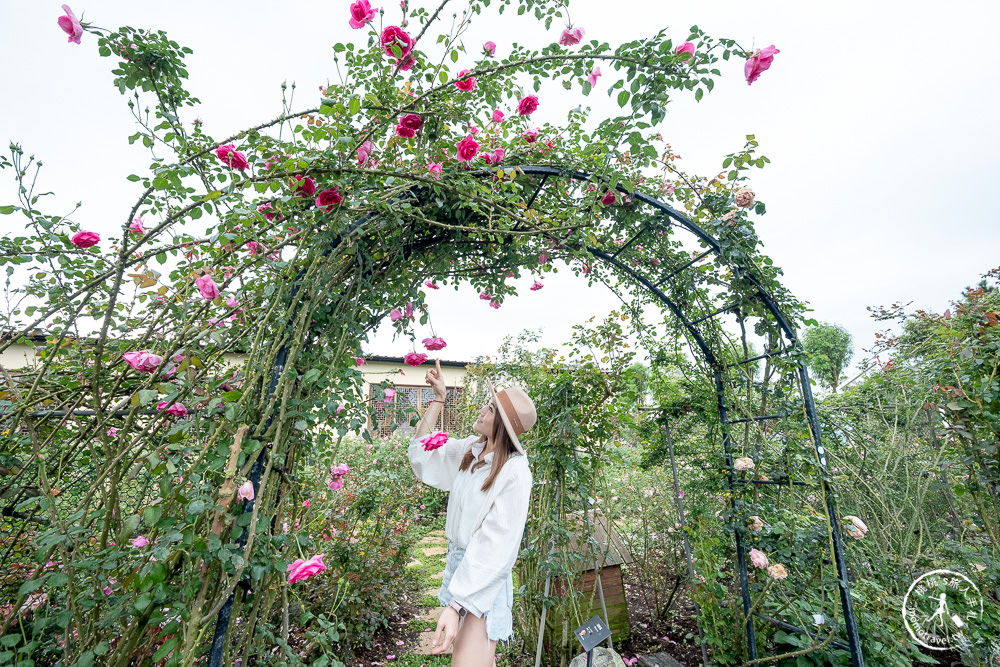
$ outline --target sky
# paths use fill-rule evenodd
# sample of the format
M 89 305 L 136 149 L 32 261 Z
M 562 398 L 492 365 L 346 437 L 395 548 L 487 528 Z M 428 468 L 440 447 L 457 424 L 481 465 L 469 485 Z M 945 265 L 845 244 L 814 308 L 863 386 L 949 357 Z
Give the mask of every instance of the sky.
M 718 173 L 724 154 L 741 149 L 746 134 L 754 134 L 771 164 L 752 174 L 752 187 L 767 204 L 767 214 L 754 220 L 765 250 L 784 271 L 785 285 L 813 308 L 813 318 L 844 325 L 853 335 L 859 359 L 881 324 L 871 321 L 866 307 L 900 302 L 941 312 L 982 274 L 1000 264 L 1000 221 L 994 199 L 1000 175 L 1000 126 L 995 120 L 1000 103 L 1000 59 L 991 34 L 1000 17 L 1000 3 L 971 0 L 956 3 L 771 1 L 766 3 L 639 1 L 612 5 L 602 0 L 580 0 L 569 7 L 572 23 L 586 30 L 586 38 L 618 44 L 666 29 L 677 44 L 695 23 L 712 36 L 733 38 L 746 48 L 776 45 L 780 50 L 770 70 L 748 87 L 738 58 L 722 63 L 723 77 L 702 101 L 677 97 L 660 129 L 691 173 Z M 95 35 L 85 34 L 82 45 L 69 44 L 56 23 L 60 3 L 0 1 L 2 104 L 0 134 L 42 160 L 41 190 L 54 192 L 47 210 L 64 214 L 82 202 L 72 219 L 85 229 L 117 234 L 140 189 L 124 177 L 147 170 L 150 154 L 125 138 L 137 130 L 121 95 L 111 86 L 113 60 L 97 57 Z M 294 108 L 314 107 L 321 86 L 336 76 L 331 45 L 339 41 L 367 41 L 366 32 L 347 27 L 349 0 L 214 1 L 75 0 L 71 8 L 85 20 L 106 28 L 128 25 L 160 29 L 195 52 L 188 58 L 189 90 L 203 102 L 184 122 L 202 118 L 207 131 L 220 138 L 281 114 L 281 82 L 296 83 Z M 505 336 L 541 328 L 543 344 L 554 346 L 568 340 L 572 326 L 605 315 L 619 304 L 609 289 L 591 287 L 567 273 L 546 276 L 544 290 L 527 292 L 531 277 L 521 278 L 524 294 L 493 311 L 468 288 L 429 293 L 433 332 L 450 342 L 442 357 L 461 361 L 494 353 Z M 532 18 L 487 13 L 463 38 L 471 55 L 488 39 L 497 43 L 499 55 L 511 41 L 538 47 L 554 41 L 565 24 L 555 23 L 549 31 Z M 617 105 L 596 91 L 588 97 L 553 87 L 541 89 L 539 119 L 559 123 L 571 107 L 590 104 L 596 117 L 617 113 Z M 412 344 L 381 330 L 364 349 L 371 354 L 403 355 Z M 15 185 L 8 172 L 0 172 L 0 205 L 15 201 Z M 398 2 L 371 3 L 385 8 L 384 25 L 399 23 Z M 16 231 L 20 218 L 0 217 L 3 233 Z M 459 0 L 452 0 L 442 15 L 448 23 Z M 614 80 L 607 71 L 597 90 L 604 91 Z M 433 333 L 425 326 L 416 330 L 418 340 Z

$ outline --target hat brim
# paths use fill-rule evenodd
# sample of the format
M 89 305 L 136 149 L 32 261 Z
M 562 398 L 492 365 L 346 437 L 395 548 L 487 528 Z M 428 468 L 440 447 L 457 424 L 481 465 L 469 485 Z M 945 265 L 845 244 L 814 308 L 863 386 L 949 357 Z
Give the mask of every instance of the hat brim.
M 496 391 L 491 381 L 486 377 L 486 383 L 492 398 L 496 403 L 496 414 L 499 414 L 509 436 L 518 452 L 524 455 L 527 455 L 513 427 L 511 422 L 505 412 L 496 400 L 497 398 Z

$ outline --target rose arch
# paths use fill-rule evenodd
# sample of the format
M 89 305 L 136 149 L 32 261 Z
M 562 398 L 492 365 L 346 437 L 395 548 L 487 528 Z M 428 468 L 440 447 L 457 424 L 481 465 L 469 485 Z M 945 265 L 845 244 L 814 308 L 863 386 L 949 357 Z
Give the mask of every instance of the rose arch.
M 185 50 L 161 33 L 125 28 L 100 34 L 100 53 L 116 59 L 116 87 L 155 106 L 153 120 L 137 111 L 137 141 L 170 154 L 147 174 L 129 177 L 146 188 L 113 242 L 38 208 L 28 159 L 18 147 L 5 162 L 21 184 L 20 201 L 1 212 L 24 214 L 29 234 L 4 238 L 4 264 L 32 269 L 2 348 L 45 329 L 36 369 L 14 376 L 4 369 L 6 448 L 21 464 L 2 484 L 11 515 L 23 523 L 18 535 L 36 563 L 16 591 L 15 610 L 38 603 L 51 611 L 37 633 L 62 638 L 50 648 L 75 660 L 127 665 L 137 650 L 188 662 L 204 651 L 214 664 L 279 632 L 263 617 L 287 595 L 287 568 L 302 544 L 281 529 L 303 511 L 296 473 L 323 438 L 357 430 L 368 417 L 356 359 L 367 334 L 397 309 L 413 309 L 394 321 L 401 331 L 423 317 L 427 283 L 468 282 L 495 308 L 517 295 L 516 279 L 562 266 L 588 281 L 615 282 L 634 297 L 636 312 L 664 311 L 663 331 L 684 337 L 716 399 L 719 468 L 724 470 L 728 508 L 719 517 L 732 534 L 747 660 L 759 661 L 761 628 L 778 628 L 848 652 L 854 665 L 863 665 L 833 487 L 796 327 L 805 308 L 781 287 L 777 270 L 761 252 L 750 214 L 765 211 L 745 184 L 747 169 L 765 165 L 753 138 L 725 160 L 726 175 L 702 180 L 684 173 L 652 128 L 663 119 L 667 95 L 688 91 L 701 99 L 731 55 L 745 56 L 748 83 L 769 67 L 777 49 L 746 53 L 732 40 L 715 40 L 695 28 L 681 44 L 664 33 L 618 46 L 582 42 L 582 30 L 567 27 L 556 43 L 537 50 L 487 43 L 482 54 L 467 54 L 453 32 L 420 51 L 437 13 L 412 8 L 415 36 L 398 25 L 372 29 L 375 14 L 364 1 L 352 4 L 351 27 L 370 30 L 367 44 L 334 47 L 348 75 L 313 108 L 291 113 L 219 141 L 179 118 L 195 101 L 183 87 Z M 814 548 L 755 587 L 747 570 L 762 497 L 787 505 L 816 504 Z M 623 114 L 593 125 L 583 111 L 571 112 L 565 125 L 534 128 L 530 117 L 546 99 L 524 87 L 549 78 L 589 93 L 605 75 Z M 785 586 L 788 600 L 805 587 L 824 592 L 821 629 L 803 627 L 799 610 L 760 611 L 770 586 Z M 521 3 L 547 21 L 561 15 L 562 3 Z M 232 634 L 233 605 L 242 605 L 256 624 Z M 99 29 L 66 15 L 71 42 Z M 102 616 L 126 623 L 115 642 Z M 224 362 L 234 350 L 248 359 L 236 370 Z M 16 562 L 14 550 L 5 550 L 3 565 Z M 7 614 L 2 637 L 19 615 Z M 484 8 L 472 2 L 469 20 Z

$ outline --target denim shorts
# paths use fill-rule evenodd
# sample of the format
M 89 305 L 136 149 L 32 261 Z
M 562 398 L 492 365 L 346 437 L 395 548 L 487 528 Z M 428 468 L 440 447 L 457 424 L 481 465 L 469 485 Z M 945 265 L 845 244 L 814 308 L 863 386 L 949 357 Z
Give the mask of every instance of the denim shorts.
M 509 573 L 505 584 L 501 589 L 491 608 L 486 614 L 486 626 L 488 638 L 493 641 L 505 641 L 511 638 L 513 631 L 512 609 L 513 601 L 513 585 L 512 574 Z M 448 606 L 452 598 L 448 586 L 464 555 L 465 550 L 449 542 L 444 574 L 438 599 L 442 606 Z

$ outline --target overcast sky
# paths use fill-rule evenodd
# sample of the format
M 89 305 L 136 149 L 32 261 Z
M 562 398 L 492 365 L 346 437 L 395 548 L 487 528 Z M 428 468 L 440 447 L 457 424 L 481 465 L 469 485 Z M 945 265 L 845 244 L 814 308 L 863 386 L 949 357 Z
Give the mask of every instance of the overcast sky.
M 876 327 L 865 306 L 913 301 L 913 307 L 942 311 L 968 285 L 1000 263 L 1000 226 L 995 202 L 1000 142 L 1000 57 L 993 43 L 1000 3 L 968 1 L 947 3 L 881 2 L 609 2 L 585 0 L 572 4 L 571 18 L 591 38 L 615 44 L 668 29 L 677 44 L 695 23 L 712 35 L 736 38 L 744 47 L 775 45 L 782 51 L 754 86 L 746 86 L 739 59 L 723 64 L 723 77 L 701 103 L 682 97 L 670 106 L 662 131 L 691 172 L 719 172 L 723 155 L 741 148 L 746 134 L 754 133 L 772 164 L 753 175 L 753 186 L 769 210 L 755 221 L 766 251 L 784 271 L 787 286 L 814 309 L 814 318 L 844 324 L 854 335 L 856 348 L 870 347 Z M 125 138 L 136 131 L 123 99 L 111 85 L 113 61 L 96 56 L 96 36 L 85 34 L 82 45 L 69 44 L 55 22 L 61 11 L 58 2 L 0 0 L 2 105 L 0 133 L 44 161 L 41 190 L 55 192 L 48 211 L 67 213 L 78 200 L 84 206 L 73 218 L 85 229 L 117 234 L 139 190 L 124 177 L 147 170 L 149 152 Z M 107 28 L 128 25 L 161 29 L 196 53 L 189 57 L 190 89 L 203 104 L 182 121 L 202 117 L 207 131 L 220 138 L 280 114 L 282 81 L 297 82 L 296 109 L 314 106 L 320 85 L 334 77 L 331 46 L 337 41 L 366 40 L 365 32 L 347 27 L 349 1 L 175 0 L 154 3 L 137 0 L 75 0 L 71 6 L 85 20 Z M 549 345 L 566 341 L 570 327 L 616 306 L 613 295 L 601 288 L 590 289 L 565 273 L 493 311 L 469 289 L 431 293 L 429 301 L 437 334 L 450 341 L 443 357 L 463 360 L 494 352 L 504 336 L 540 326 Z M 471 53 L 487 38 L 497 42 L 499 56 L 511 40 L 538 47 L 556 39 L 563 24 L 546 31 L 532 19 L 507 16 L 482 20 L 464 38 Z M 539 119 L 560 122 L 567 108 L 589 103 L 598 117 L 618 110 L 604 95 L 542 87 Z M 382 334 L 366 347 L 371 354 L 404 354 L 411 346 Z M 0 203 L 14 203 L 15 184 L 6 173 L 0 174 Z M 397 0 L 372 5 L 386 7 L 385 25 L 399 23 Z M 6 234 L 21 218 L 0 217 Z M 605 90 L 614 80 L 607 72 L 597 89 Z

